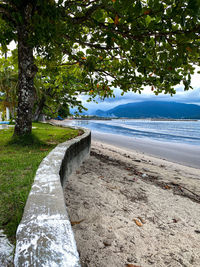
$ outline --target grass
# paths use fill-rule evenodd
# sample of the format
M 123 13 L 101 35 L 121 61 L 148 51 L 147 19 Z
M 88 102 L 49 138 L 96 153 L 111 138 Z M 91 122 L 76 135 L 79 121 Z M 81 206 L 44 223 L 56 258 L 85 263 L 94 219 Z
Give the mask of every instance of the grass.
M 37 168 L 42 160 L 57 144 L 63 142 L 76 136 L 79 134 L 79 130 L 73 130 L 75 129 L 57 127 L 46 124 L 38 123 L 33 123 L 34 128 L 31 136 L 25 136 L 22 138 L 13 138 L 13 128 L 0 130 L 0 229 L 3 229 L 5 233 L 12 243 L 15 243 L 15 236 L 17 227 L 21 220 L 26 201 L 32 185 Z

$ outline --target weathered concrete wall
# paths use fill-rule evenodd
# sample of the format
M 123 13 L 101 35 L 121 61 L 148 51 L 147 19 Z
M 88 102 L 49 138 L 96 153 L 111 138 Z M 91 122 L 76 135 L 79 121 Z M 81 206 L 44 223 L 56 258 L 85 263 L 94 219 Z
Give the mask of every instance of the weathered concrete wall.
M 27 267 L 33 266 L 34 267 L 52 267 L 56 266 L 65 267 L 75 267 L 80 266 L 79 261 L 79 257 L 69 219 L 67 213 L 63 193 L 62 185 L 66 182 L 68 177 L 75 168 L 80 165 L 84 158 L 90 153 L 91 134 L 89 130 L 85 130 L 84 134 L 74 139 L 58 145 L 55 149 L 51 151 L 47 157 L 42 162 L 38 168 L 32 188 L 27 201 L 22 220 L 17 231 L 17 240 L 14 264 L 16 267 L 20 266 Z

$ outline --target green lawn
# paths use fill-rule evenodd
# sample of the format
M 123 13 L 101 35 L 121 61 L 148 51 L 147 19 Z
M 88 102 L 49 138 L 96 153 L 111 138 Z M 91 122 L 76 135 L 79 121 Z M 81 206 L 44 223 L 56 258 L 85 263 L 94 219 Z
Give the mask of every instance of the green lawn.
M 23 139 L 13 138 L 13 128 L 0 130 L 0 229 L 4 230 L 10 240 L 14 243 L 15 241 L 15 235 L 17 227 L 21 220 L 25 204 L 34 179 L 35 174 L 38 167 L 43 158 L 59 143 L 63 142 L 76 136 L 79 134 L 79 130 L 77 130 L 52 126 L 48 124 L 37 123 L 33 123 L 33 127 L 37 127 L 33 131 L 32 135 L 28 137 L 24 137 Z

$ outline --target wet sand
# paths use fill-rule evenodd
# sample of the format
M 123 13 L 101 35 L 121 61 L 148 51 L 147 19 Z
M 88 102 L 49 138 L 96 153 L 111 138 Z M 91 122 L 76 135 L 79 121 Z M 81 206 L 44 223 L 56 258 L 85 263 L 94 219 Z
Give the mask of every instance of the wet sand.
M 139 138 L 127 137 L 115 134 L 106 134 L 98 132 L 92 131 L 92 139 L 95 141 L 99 141 L 108 144 L 113 145 L 116 147 L 123 148 L 129 151 L 136 151 L 140 152 L 156 157 L 164 159 L 184 165 L 200 169 L 200 145 L 198 146 L 183 144 L 156 141 L 148 139 L 143 138 Z
M 196 146 L 194 145 L 184 144 L 172 142 L 163 142 L 145 138 L 138 138 L 119 135 L 118 134 L 102 133 L 98 131 L 92 131 L 92 140 L 97 141 L 130 151 L 136 151 L 147 154 L 151 156 L 163 159 L 169 161 L 196 168 L 200 169 L 200 144 Z M 53 121 L 56 123 L 62 124 L 66 126 L 71 124 L 71 120 L 67 119 L 63 121 Z

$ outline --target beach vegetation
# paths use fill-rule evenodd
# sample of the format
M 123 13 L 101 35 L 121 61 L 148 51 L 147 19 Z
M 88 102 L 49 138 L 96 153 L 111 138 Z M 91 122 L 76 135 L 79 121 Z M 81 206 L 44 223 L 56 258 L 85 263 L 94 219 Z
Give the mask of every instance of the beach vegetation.
M 79 86 L 80 80 L 84 84 L 85 92 L 92 98 L 99 94 L 102 98 L 114 95 L 111 88 L 121 88 L 123 92 L 131 91 L 141 93 L 145 85 L 150 87 L 156 95 L 160 93 L 175 94 L 174 86 L 183 82 L 184 90 L 191 89 L 191 76 L 194 72 L 194 64 L 199 64 L 199 55 L 200 7 L 199 0 L 187 0 L 183 1 L 169 0 L 164 1 L 152 0 L 146 1 L 140 0 L 128 1 L 130 0 L 69 1 L 61 0 L 57 1 L 15 0 L 6 1 L 0 0 L 0 42 L 4 52 L 6 52 L 8 44 L 13 40 L 17 42 L 18 56 L 18 91 L 17 95 L 18 107 L 14 135 L 21 136 L 31 133 L 34 105 L 36 101 L 35 78 L 38 72 L 38 67 L 36 58 L 37 54 L 44 59 L 57 65 L 76 66 L 80 73 L 80 79 L 75 79 L 75 85 Z M 73 90 L 69 95 L 79 96 Z M 55 95 L 60 94 L 60 86 Z M 64 83 L 61 78 L 59 82 Z M 63 72 L 68 71 L 63 68 Z M 62 58 L 62 64 L 59 63 Z
M 37 123 L 33 123 L 33 130 L 31 135 L 24 135 L 23 137 L 13 136 L 13 132 L 14 128 L 2 129 L 0 131 L 0 185 L 0 229 L 3 229 L 8 238 L 13 242 L 15 242 L 15 235 L 17 227 L 21 220 L 27 198 L 33 182 L 36 171 L 40 163 L 45 156 L 59 143 L 75 137 L 79 134 L 79 130 L 77 130 L 52 126 L 48 124 Z

